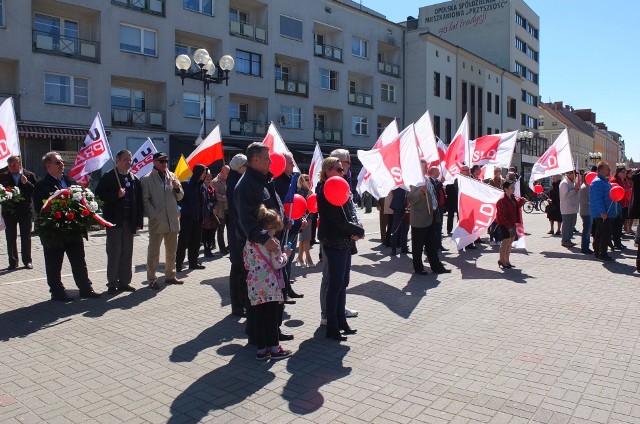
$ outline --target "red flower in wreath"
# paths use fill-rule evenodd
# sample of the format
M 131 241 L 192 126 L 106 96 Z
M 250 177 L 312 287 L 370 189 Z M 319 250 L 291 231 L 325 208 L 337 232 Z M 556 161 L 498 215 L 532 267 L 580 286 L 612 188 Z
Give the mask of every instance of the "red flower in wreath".
M 55 211 L 54 214 L 54 218 L 59 219 L 63 218 L 62 217 L 62 213 L 59 211 Z
M 82 209 L 81 214 L 84 218 L 85 217 L 89 216 L 91 212 L 87 209 Z
M 7 192 L 11 192 L 12 188 L 11 190 L 11 187 L 5 187 L 5 191 Z
M 72 212 L 68 212 L 66 215 L 67 219 L 72 220 L 75 218 L 75 214 Z

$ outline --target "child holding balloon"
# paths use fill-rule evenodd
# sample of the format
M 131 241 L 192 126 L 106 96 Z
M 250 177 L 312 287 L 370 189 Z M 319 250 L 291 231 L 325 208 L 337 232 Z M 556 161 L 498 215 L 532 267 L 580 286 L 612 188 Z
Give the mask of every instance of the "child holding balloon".
M 282 252 L 270 252 L 261 244 L 247 240 L 243 254 L 245 267 L 248 271 L 247 280 L 248 295 L 254 315 L 254 334 L 257 347 L 256 360 L 282 359 L 291 355 L 291 351 L 283 348 L 279 343 L 279 305 L 284 302 L 283 292 L 284 282 L 282 275 L 282 268 L 287 264 L 288 256 L 291 252 L 291 248 L 285 247 Z M 284 227 L 279 213 L 262 205 L 258 211 L 258 223 L 262 229 L 268 232 L 272 237 Z

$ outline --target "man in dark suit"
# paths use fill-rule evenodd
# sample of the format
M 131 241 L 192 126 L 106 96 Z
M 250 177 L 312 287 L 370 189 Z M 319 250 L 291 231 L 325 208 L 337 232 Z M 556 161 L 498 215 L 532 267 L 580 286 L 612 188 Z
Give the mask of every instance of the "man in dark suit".
M 46 240 L 42 240 L 47 280 L 50 290 L 52 300 L 67 302 L 73 300 L 66 292 L 61 279 L 61 268 L 65 253 L 71 266 L 75 282 L 80 291 L 80 298 L 96 298 L 101 297 L 99 293 L 94 292 L 88 273 L 82 236 L 78 236 L 59 245 Z M 35 184 L 34 189 L 33 202 L 36 213 L 40 213 L 44 203 L 56 190 L 67 188 L 78 183 L 73 179 L 64 174 L 64 163 L 60 155 L 53 151 L 44 155 L 43 162 L 47 174 Z
M 434 222 L 436 225 L 436 230 L 438 237 L 438 250 L 443 251 L 447 251 L 449 250 L 442 245 L 443 217 L 446 206 L 446 197 L 442 179 L 440 179 L 440 169 L 436 166 L 431 166 L 429 170 L 429 178 L 436 194 L 436 198 L 438 199 L 438 206 L 436 216 L 434 216 Z
M 392 190 L 393 196 L 389 207 L 393 210 L 393 218 L 391 242 L 392 249 L 391 254 L 395 256 L 399 247 L 402 253 L 408 253 L 408 236 L 409 226 L 404 217 L 407 206 L 407 191 L 403 188 L 400 187 Z
M 18 226 L 20 230 L 22 261 L 26 269 L 32 269 L 31 242 L 31 230 L 33 209 L 32 204 L 33 189 L 36 182 L 36 178 L 35 174 L 22 168 L 21 160 L 20 156 L 10 156 L 8 159 L 8 173 L 0 175 L 0 184 L 6 187 L 17 187 L 24 199 L 17 202 L 11 202 L 10 206 L 5 205 L 2 209 L 2 216 L 6 225 L 5 233 L 6 237 L 9 262 L 8 270 L 15 270 L 18 266 L 18 253 L 17 244 Z

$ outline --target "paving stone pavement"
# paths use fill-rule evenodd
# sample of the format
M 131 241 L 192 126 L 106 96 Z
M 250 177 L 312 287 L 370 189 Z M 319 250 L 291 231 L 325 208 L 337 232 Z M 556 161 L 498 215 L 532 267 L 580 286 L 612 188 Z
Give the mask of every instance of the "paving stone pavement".
M 135 238 L 135 293 L 62 303 L 49 301 L 41 247 L 34 239 L 34 269 L 0 273 L 0 422 L 5 423 L 146 423 L 244 422 L 391 423 L 640 423 L 640 293 L 632 239 L 626 241 L 627 251 L 613 254 L 619 261 L 604 265 L 574 249 L 561 248 L 559 237 L 547 236 L 548 224 L 543 214 L 525 215 L 527 251 L 513 251 L 514 270 L 498 269 L 498 248 L 485 245 L 474 251 L 457 253 L 453 247 L 442 257 L 452 274 L 415 276 L 408 255 L 390 257 L 388 249 L 380 247 L 376 212 L 362 215 L 368 235 L 354 258 L 347 304 L 361 313 L 349 322 L 359 333 L 342 344 L 325 339 L 320 320 L 318 297 L 321 267 L 308 268 L 294 267 L 295 289 L 306 296 L 287 308 L 286 332 L 296 335 L 294 341 L 283 344 L 296 352 L 287 361 L 257 362 L 243 332 L 243 320 L 230 316 L 228 285 L 229 262 L 226 257 L 206 261 L 207 269 L 182 274 L 187 284 L 154 291 L 145 286 L 146 231 Z M 95 290 L 106 291 L 104 233 L 93 233 L 86 245 L 87 258 Z M 7 264 L 5 240 L 0 236 L 0 266 Z M 68 289 L 74 286 L 66 259 L 63 278 Z

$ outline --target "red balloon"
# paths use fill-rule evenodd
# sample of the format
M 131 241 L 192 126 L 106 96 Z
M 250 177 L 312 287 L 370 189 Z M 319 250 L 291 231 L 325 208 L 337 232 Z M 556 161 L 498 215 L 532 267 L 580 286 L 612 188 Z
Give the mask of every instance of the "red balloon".
M 304 216 L 307 210 L 307 203 L 303 196 L 298 194 L 294 194 L 293 205 L 290 203 L 285 203 L 284 205 L 285 215 L 289 216 L 291 219 L 295 220 L 299 219 Z
M 585 182 L 587 185 L 591 185 L 592 181 L 596 178 L 597 174 L 596 172 L 590 172 L 586 174 L 585 178 Z
M 330 178 L 325 182 L 324 187 L 324 195 L 328 202 L 335 206 L 343 206 L 349 199 L 351 194 L 349 185 L 345 179 L 339 176 L 335 176 Z
M 623 188 L 619 186 L 612 188 L 609 193 L 610 198 L 615 202 L 618 202 L 623 199 L 625 193 Z
M 610 183 L 610 184 L 612 188 L 616 187 L 620 187 L 619 184 L 618 184 L 614 182 Z
M 270 158 L 271 162 L 269 169 L 274 178 L 278 177 L 284 172 L 286 165 L 286 159 L 281 153 L 275 152 L 270 154 Z
M 317 195 L 314 193 L 307 198 L 307 208 L 310 213 L 316 213 L 318 212 L 317 203 Z
M 540 185 L 535 185 L 534 188 L 534 192 L 537 194 L 539 194 L 543 192 L 544 190 L 544 188 Z

